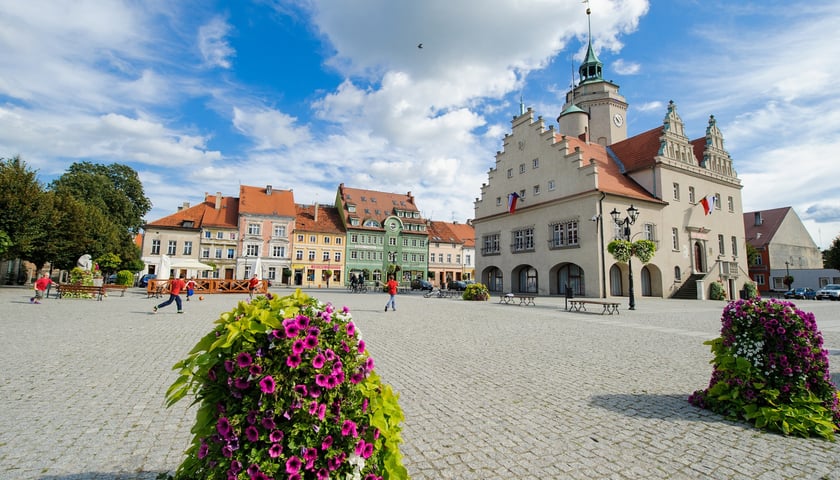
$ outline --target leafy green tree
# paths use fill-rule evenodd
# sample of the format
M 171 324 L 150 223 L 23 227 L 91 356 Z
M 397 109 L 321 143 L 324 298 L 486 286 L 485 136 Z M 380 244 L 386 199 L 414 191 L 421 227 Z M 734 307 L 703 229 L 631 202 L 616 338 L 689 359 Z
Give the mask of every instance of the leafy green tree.
M 0 230 L 6 233 L 11 242 L 4 256 L 6 258 L 20 258 L 29 259 L 34 250 L 36 243 L 46 233 L 44 222 L 44 188 L 38 180 L 36 171 L 31 169 L 18 155 L 10 159 L 0 158 Z
M 96 264 L 98 264 L 101 271 L 109 274 L 117 271 L 121 265 L 122 261 L 119 256 L 113 253 L 105 253 L 94 260 Z
M 116 224 L 133 233 L 139 232 L 144 222 L 143 217 L 152 207 L 151 201 L 146 197 L 137 173 L 130 167 L 116 163 L 108 165 L 95 164 L 88 162 L 79 162 L 70 166 L 65 174 L 51 183 L 51 189 L 59 193 L 67 193 L 102 211 Z
M 0 258 L 5 258 L 5 253 L 11 248 L 12 244 L 11 240 L 8 235 L 4 231 L 0 231 Z
M 837 269 L 840 270 L 840 235 L 834 239 L 830 247 L 822 252 L 824 265 L 825 268 Z

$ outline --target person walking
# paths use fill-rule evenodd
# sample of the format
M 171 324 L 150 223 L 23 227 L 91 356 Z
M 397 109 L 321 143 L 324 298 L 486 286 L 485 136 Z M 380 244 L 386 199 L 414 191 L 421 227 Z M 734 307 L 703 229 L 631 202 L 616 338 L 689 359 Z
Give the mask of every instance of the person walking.
M 197 284 L 196 283 L 194 279 L 195 278 L 192 278 L 186 282 L 185 287 L 187 292 L 186 297 L 186 301 L 190 301 L 190 297 L 194 295 L 194 292 Z
M 47 273 L 43 273 L 41 277 L 36 280 L 34 284 L 34 297 L 30 297 L 30 303 L 38 304 L 42 303 L 39 301 L 44 298 L 47 290 L 51 286 L 58 285 L 50 279 Z
M 397 293 L 398 285 L 393 276 L 389 274 L 387 284 L 386 282 L 385 287 L 390 296 L 389 301 L 386 303 L 385 310 L 387 313 L 389 304 L 393 311 L 397 310 L 396 309 L 395 302 L 395 297 Z
M 256 274 L 254 274 L 251 279 L 250 279 L 248 284 L 249 298 L 253 298 L 253 296 L 260 282 L 260 280 L 258 279 Z
M 183 313 L 182 307 L 182 303 L 180 295 L 181 290 L 185 288 L 184 275 L 180 275 L 182 277 L 174 279 L 169 282 L 170 296 L 168 300 L 154 307 L 153 308 L 153 313 L 157 313 L 158 309 L 170 305 L 174 300 L 177 307 L 177 313 Z

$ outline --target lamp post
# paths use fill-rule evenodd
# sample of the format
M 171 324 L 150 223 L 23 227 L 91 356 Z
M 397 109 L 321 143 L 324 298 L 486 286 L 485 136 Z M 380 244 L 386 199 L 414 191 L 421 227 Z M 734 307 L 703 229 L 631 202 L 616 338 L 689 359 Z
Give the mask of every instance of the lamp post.
M 621 213 L 615 207 L 610 214 L 616 225 L 623 228 L 623 235 L 629 243 L 631 237 L 630 232 L 630 226 L 634 224 L 639 214 L 639 210 L 632 205 L 627 210 L 627 217 L 621 218 Z M 632 265 L 632 254 L 628 259 L 629 281 L 629 310 L 635 310 L 634 287 Z

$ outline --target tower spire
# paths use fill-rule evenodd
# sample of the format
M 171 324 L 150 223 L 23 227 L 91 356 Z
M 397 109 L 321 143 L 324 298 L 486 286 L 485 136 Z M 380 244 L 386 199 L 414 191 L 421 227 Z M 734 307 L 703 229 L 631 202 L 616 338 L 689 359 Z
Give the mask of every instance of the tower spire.
M 602 64 L 595 53 L 592 45 L 591 22 L 591 9 L 587 6 L 586 12 L 588 21 L 588 32 L 589 36 L 588 41 L 588 46 L 586 56 L 579 69 L 579 75 L 581 84 L 591 81 L 602 80 Z M 589 0 L 585 0 L 584 3 L 589 4 Z

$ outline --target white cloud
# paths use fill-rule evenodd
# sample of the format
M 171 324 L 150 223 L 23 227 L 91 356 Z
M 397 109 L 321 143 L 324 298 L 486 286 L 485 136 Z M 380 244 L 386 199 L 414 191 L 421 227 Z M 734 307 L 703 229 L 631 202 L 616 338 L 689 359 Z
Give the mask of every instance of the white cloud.
M 199 28 L 198 35 L 198 46 L 205 61 L 208 65 L 225 69 L 231 68 L 232 64 L 230 58 L 235 56 L 235 51 L 230 45 L 225 38 L 229 33 L 231 28 L 223 18 L 215 17 L 209 22 Z
M 610 66 L 612 70 L 621 75 L 634 75 L 640 72 L 641 68 L 640 64 L 636 62 L 629 62 L 619 58 L 613 62 L 612 62 Z
M 233 123 L 236 129 L 254 140 L 256 150 L 270 150 L 290 147 L 300 143 L 309 141 L 311 136 L 306 126 L 296 126 L 297 120 L 293 117 L 268 108 L 245 110 L 236 106 L 233 110 Z

